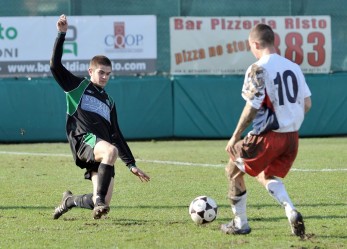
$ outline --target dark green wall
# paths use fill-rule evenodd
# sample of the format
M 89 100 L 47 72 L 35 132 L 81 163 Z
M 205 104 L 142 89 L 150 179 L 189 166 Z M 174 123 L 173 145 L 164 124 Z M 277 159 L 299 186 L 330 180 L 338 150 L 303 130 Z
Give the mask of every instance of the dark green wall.
M 2 119 L 0 123 L 0 142 L 19 142 L 62 141 L 66 141 L 65 130 L 66 108 L 65 95 L 63 91 L 52 78 L 31 80 L 23 79 L 12 79 L 0 80 L 0 101 L 2 107 L 0 111 L 0 116 Z M 109 82 L 107 89 L 110 95 L 114 98 L 118 112 L 119 123 L 124 134 L 129 139 L 145 139 L 152 138 L 171 137 L 173 133 L 172 84 L 170 80 L 166 78 L 155 77 L 143 78 L 118 78 Z
M 199 77 L 187 76 L 168 78 L 155 76 L 138 78 L 126 77 L 112 79 L 107 87 L 108 92 L 115 100 L 117 106 L 119 122 L 125 137 L 132 140 L 139 139 L 182 138 L 228 138 L 236 125 L 244 104 L 240 94 L 243 79 L 242 76 L 226 77 L 203 76 Z M 0 142 L 24 142 L 65 141 L 65 116 L 66 110 L 65 95 L 52 78 L 30 80 L 26 79 L 0 79 L 0 102 L 1 106 L 0 115 Z M 307 75 L 306 79 L 312 92 L 313 108 L 308 114 L 300 132 L 300 136 L 316 136 L 347 135 L 347 94 L 346 73 L 339 74 L 319 75 Z
M 174 82 L 174 135 L 180 137 L 215 138 L 229 137 L 233 131 L 236 125 L 242 110 L 245 103 L 240 94 L 243 80 L 243 76 L 233 77 L 186 77 L 176 78 Z M 311 110 L 307 115 L 300 131 L 300 136 L 316 136 L 347 135 L 347 113 L 344 111 L 347 107 L 347 73 L 340 74 L 318 75 L 306 75 L 306 80 L 312 92 L 312 101 L 313 105 Z

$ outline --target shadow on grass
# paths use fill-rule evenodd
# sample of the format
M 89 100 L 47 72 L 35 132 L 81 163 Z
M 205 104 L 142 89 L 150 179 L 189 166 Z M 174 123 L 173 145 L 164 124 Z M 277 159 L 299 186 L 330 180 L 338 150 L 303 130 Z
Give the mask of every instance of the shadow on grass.
M 248 217 L 248 220 L 253 221 L 269 222 L 273 222 L 281 220 L 286 220 L 287 218 L 284 214 L 283 216 L 279 216 L 263 217 Z M 320 216 L 313 216 L 305 215 L 304 217 L 304 221 L 312 219 L 347 219 L 347 216 L 339 215 Z M 231 217 L 229 218 L 220 218 L 220 220 L 225 221 L 230 221 Z
M 158 209 L 185 209 L 189 207 L 189 205 L 143 205 L 123 206 L 111 205 L 110 207 L 113 209 L 151 209 L 155 208 Z M 0 205 L 0 210 L 21 209 L 54 209 L 54 206 L 8 206 Z M 344 203 L 320 203 L 318 204 L 301 204 L 297 206 L 302 207 L 335 207 L 340 206 L 344 207 L 347 205 Z M 249 204 L 248 203 L 247 208 L 257 208 L 276 207 L 280 207 L 279 204 L 275 203 L 273 204 Z M 230 208 L 230 204 L 225 204 L 223 205 L 218 205 L 218 208 Z M 344 217 L 347 218 L 347 216 Z
M 98 224 L 103 220 L 110 224 L 114 225 L 125 226 L 132 226 L 151 225 L 155 225 L 159 224 L 163 225 L 164 224 L 168 225 L 181 224 L 185 224 L 188 222 L 184 221 L 171 221 L 169 220 L 165 221 L 161 220 L 145 219 L 131 219 L 129 218 L 125 219 L 119 218 L 115 218 L 108 216 L 108 217 L 98 220 L 91 220 L 91 222 L 87 222 L 84 224 L 89 225 Z M 63 220 L 67 220 L 69 219 L 65 219 Z
M 163 225 L 186 225 L 189 219 L 168 220 L 148 218 L 146 215 L 142 218 L 137 218 L 133 219 L 129 218 L 123 218 L 108 216 L 99 220 L 87 219 L 84 217 L 78 217 L 63 217 L 59 219 L 67 222 L 82 221 L 85 226 L 96 227 L 106 225 L 125 227 L 140 226 L 157 226 L 158 224 Z M 111 206 L 111 209 L 117 210 L 118 209 L 169 209 L 167 210 L 176 209 L 183 209 L 185 210 L 189 207 L 185 205 L 163 205 L 159 206 L 151 205 L 141 205 L 139 206 Z M 42 210 L 47 211 L 45 210 L 53 211 L 54 207 L 40 206 L 0 206 L 0 210 L 22 210 L 37 211 L 45 216 L 48 214 L 43 214 Z M 283 215 L 278 216 L 264 217 L 249 217 L 250 223 L 269 223 L 281 221 L 285 221 L 286 217 Z M 324 216 L 314 215 L 310 216 L 305 214 L 304 218 L 306 221 L 324 219 L 347 219 L 347 215 L 334 215 Z M 321 238 L 332 239 L 330 238 L 343 239 L 347 239 L 347 235 L 326 235 L 322 234 L 313 234 L 313 239 Z M 326 203 L 328 204 L 300 205 L 303 206 L 345 206 L 345 203 L 334 203 L 336 204 Z M 224 218 L 218 217 L 215 223 L 226 223 L 230 221 L 231 217 Z M 7 216 L 0 212 L 0 219 L 17 219 L 19 215 L 13 216 Z M 276 204 L 270 205 L 266 204 L 264 205 L 249 205 L 252 207 L 276 207 L 281 208 Z M 230 208 L 230 205 L 220 205 L 219 208 Z M 219 226 L 214 229 L 219 230 Z M 328 225 L 326 228 L 329 229 Z

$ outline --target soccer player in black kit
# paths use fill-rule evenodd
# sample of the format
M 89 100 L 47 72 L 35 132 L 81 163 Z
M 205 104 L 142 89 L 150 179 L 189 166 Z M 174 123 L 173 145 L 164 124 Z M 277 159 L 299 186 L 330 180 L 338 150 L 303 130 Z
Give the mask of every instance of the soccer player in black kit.
M 104 88 L 107 84 L 111 73 L 112 66 L 111 62 L 107 57 L 100 55 L 93 57 L 88 70 L 90 79 L 77 77 L 67 70 L 62 64 L 61 60 L 63 53 L 63 45 L 68 27 L 67 19 L 65 15 L 61 15 L 57 23 L 58 35 L 55 42 L 52 57 L 50 63 L 51 71 L 55 79 L 66 94 L 67 108 L 67 115 L 66 128 L 67 136 L 76 165 L 85 170 L 85 179 L 91 180 L 93 185 L 93 193 L 81 195 L 74 195 L 69 191 L 64 192 L 61 204 L 54 210 L 53 218 L 57 219 L 72 208 L 77 207 L 89 209 L 93 210 L 92 214 L 94 219 L 99 219 L 108 213 L 113 190 L 115 171 L 114 167 L 117 157 L 120 157 L 134 175 L 138 176 L 141 181 L 149 181 L 150 177 L 144 172 L 136 166 L 134 157 L 118 126 L 115 104 L 111 97 L 105 92 Z

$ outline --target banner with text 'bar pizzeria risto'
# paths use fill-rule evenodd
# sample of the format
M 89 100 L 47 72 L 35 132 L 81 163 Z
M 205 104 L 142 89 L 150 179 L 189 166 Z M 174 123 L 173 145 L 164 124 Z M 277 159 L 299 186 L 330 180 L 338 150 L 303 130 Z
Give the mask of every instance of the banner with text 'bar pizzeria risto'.
M 248 66 L 256 61 L 250 50 L 248 42 L 249 31 L 258 23 L 264 23 L 270 26 L 275 32 L 275 44 L 279 54 L 299 64 L 304 73 L 329 73 L 331 64 L 331 23 L 330 16 L 282 16 L 279 17 L 170 17 L 171 66 L 171 74 L 181 75 L 184 74 L 215 74 L 219 75 L 236 74 L 244 74 Z
M 152 15 L 139 16 L 135 15 L 133 16 L 68 16 L 68 29 L 64 46 L 63 63 L 66 68 L 75 74 L 86 75 L 89 66 L 89 62 L 92 57 L 99 54 L 103 54 L 111 59 L 113 68 L 113 73 L 121 75 L 129 75 L 145 73 L 152 73 L 156 71 L 157 47 L 156 16 Z M 59 17 L 0 17 L 0 77 L 41 77 L 50 75 L 49 61 L 51 56 L 53 46 L 57 33 L 56 23 Z

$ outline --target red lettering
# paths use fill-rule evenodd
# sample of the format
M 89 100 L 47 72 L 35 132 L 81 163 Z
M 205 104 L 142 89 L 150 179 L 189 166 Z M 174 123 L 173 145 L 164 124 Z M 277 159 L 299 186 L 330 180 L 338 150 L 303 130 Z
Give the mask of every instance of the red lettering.
M 285 18 L 285 29 L 293 29 L 294 27 L 293 23 L 293 19 L 291 18 Z
M 310 27 L 309 20 L 302 20 L 302 28 L 305 29 L 309 29 Z
M 235 28 L 235 29 L 240 30 L 240 24 L 241 22 L 237 20 L 235 23 L 236 23 Z
M 223 53 L 223 47 L 220 45 L 219 45 L 216 47 L 217 55 L 222 55 Z
M 215 47 L 209 47 L 208 49 L 209 53 L 209 57 L 213 57 L 216 56 L 216 52 Z
M 247 20 L 243 22 L 243 29 L 251 29 L 252 28 L 252 24 L 251 21 L 250 21 Z
M 194 28 L 195 26 L 193 21 L 187 20 L 186 23 L 186 29 L 189 30 L 194 30 Z
M 182 63 L 182 55 L 180 53 L 176 53 L 175 55 L 176 65 L 180 65 L 178 64 Z
M 190 50 L 188 51 L 182 50 L 182 52 L 180 53 L 175 53 L 175 60 L 177 66 L 183 62 L 189 62 L 195 60 L 204 59 L 206 58 L 205 51 L 204 49 L 198 49 L 194 50 Z
M 181 19 L 174 19 L 174 28 L 175 30 L 179 30 L 183 29 L 183 20 Z
M 233 25 L 233 21 L 231 20 L 228 21 L 228 25 L 227 29 L 230 30 L 231 30 Z
M 200 20 L 195 20 L 197 21 L 191 20 L 186 20 L 184 23 L 183 19 L 182 19 L 176 18 L 178 19 L 174 19 L 174 29 L 177 30 L 184 30 L 182 29 L 191 30 L 199 30 L 201 29 L 202 21 Z
M 303 39 L 301 34 L 296 32 L 291 32 L 293 33 L 288 33 L 288 34 L 285 39 L 285 41 L 287 48 L 285 52 L 285 57 L 294 62 L 298 64 L 298 65 L 302 64 L 303 60 L 303 48 L 302 50 Z
M 245 41 L 234 41 L 226 45 L 227 50 L 226 50 L 228 54 L 235 53 L 235 52 L 250 51 L 250 46 L 248 40 L 243 40 Z
M 220 21 L 219 23 L 219 19 L 213 18 L 211 20 L 211 29 L 214 30 L 215 30 L 218 25 L 219 27 Z
M 316 29 L 320 28 L 321 29 L 325 29 L 327 26 L 326 20 L 322 19 L 318 20 L 315 18 L 310 19 L 306 19 L 298 17 L 294 18 L 285 18 L 285 29 Z
M 249 30 L 254 26 L 259 23 L 264 23 L 269 25 L 272 29 L 276 29 L 276 21 L 274 20 L 267 20 L 263 18 L 256 20 L 244 20 L 236 19 L 216 18 L 211 18 L 210 25 L 211 29 L 214 30 L 218 29 L 223 30 L 240 30 L 242 29 Z
M 323 20 L 319 20 L 318 25 L 319 28 L 321 29 L 325 29 L 327 27 L 327 23 L 326 20 L 322 19 Z
M 272 29 L 276 29 L 276 21 L 274 20 L 270 20 L 269 19 L 268 24 Z
M 317 67 L 323 65 L 325 61 L 325 51 L 324 47 L 325 43 L 325 38 L 323 34 L 319 32 L 313 32 L 308 35 L 308 43 L 314 43 L 313 48 L 314 52 L 312 52 L 308 53 L 307 58 L 308 56 L 308 61 L 309 65 Z

